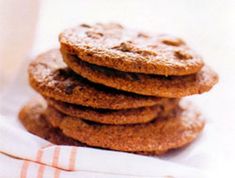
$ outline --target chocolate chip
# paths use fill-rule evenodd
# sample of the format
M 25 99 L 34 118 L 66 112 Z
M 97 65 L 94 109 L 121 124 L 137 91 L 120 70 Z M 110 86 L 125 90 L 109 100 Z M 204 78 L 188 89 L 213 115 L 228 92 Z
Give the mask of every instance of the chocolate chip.
M 87 53 L 88 58 L 89 57 L 92 57 L 94 55 L 91 53 Z
M 79 26 L 87 28 L 91 28 L 91 26 L 87 24 L 82 24 Z
M 157 56 L 157 53 L 155 51 L 146 49 L 141 49 L 135 52 L 144 56 L 148 56 L 152 55 L 153 56 Z
M 88 37 L 95 39 L 98 39 L 104 36 L 104 34 L 99 32 L 91 31 L 87 31 L 86 33 Z
M 136 74 L 132 73 L 129 75 L 131 80 L 133 81 L 137 81 L 140 80 L 139 76 Z
M 127 41 L 123 42 L 116 46 L 112 47 L 112 49 L 116 49 L 124 52 L 129 52 L 133 51 L 134 46 L 132 42 L 133 41 Z
M 119 44 L 121 45 L 115 46 L 111 49 L 115 49 L 125 52 L 130 52 L 138 54 L 145 56 L 147 56 L 151 55 L 155 56 L 158 54 L 155 51 L 147 49 L 143 49 L 136 47 L 134 43 L 131 41 L 125 41 L 127 42 L 123 42 Z
M 57 69 L 59 70 L 55 71 L 54 76 L 55 80 L 59 81 L 63 81 L 67 79 L 70 75 L 69 69 L 68 71 L 67 68 L 63 68 L 65 69 Z
M 190 59 L 193 57 L 191 55 L 183 51 L 179 50 L 175 51 L 175 55 L 178 59 L 185 60 Z
M 175 46 L 179 46 L 185 43 L 180 39 L 178 38 L 165 38 L 161 40 L 162 42 L 163 43 L 167 45 Z
M 74 89 L 76 86 L 74 83 L 70 82 L 66 83 L 65 89 L 65 93 L 68 94 L 72 94 Z

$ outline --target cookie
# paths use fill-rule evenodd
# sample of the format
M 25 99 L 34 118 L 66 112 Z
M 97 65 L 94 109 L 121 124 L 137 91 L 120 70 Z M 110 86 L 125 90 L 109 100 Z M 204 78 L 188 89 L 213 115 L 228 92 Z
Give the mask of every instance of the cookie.
M 75 54 L 83 60 L 96 65 L 104 66 L 116 69 L 120 71 L 129 72 L 153 74 L 164 75 L 186 75 L 198 72 L 204 64 L 202 58 L 196 53 L 181 39 L 167 35 L 147 33 L 123 27 L 119 24 L 111 23 L 104 24 L 98 23 L 94 25 L 83 24 L 72 28 L 67 29 L 60 34 L 59 39 L 61 46 L 61 48 L 71 54 Z
M 60 145 L 64 145 L 88 147 L 89 146 L 85 144 L 66 136 L 62 133 L 60 129 L 52 127 L 50 123 L 48 122 L 44 113 L 46 108 L 46 104 L 45 101 L 44 101 L 39 98 L 34 98 L 34 99 L 30 101 L 23 107 L 19 113 L 19 117 L 20 121 L 23 125 L 29 132 L 42 138 L 54 144 Z M 133 152 L 133 153 L 145 155 L 156 155 L 156 153 L 154 152 Z
M 182 97 L 195 94 L 198 94 L 209 91 L 218 81 L 218 77 L 216 73 L 208 66 L 204 66 L 200 71 L 195 74 L 184 76 L 168 76 L 152 75 L 136 73 L 130 73 L 119 71 L 117 70 L 99 66 L 85 62 L 73 55 L 68 54 L 66 51 L 62 51 L 64 61 L 73 71 L 85 78 L 93 82 L 102 84 L 107 86 L 126 91 L 144 95 L 148 95 L 166 97 L 174 98 L 178 97 Z
M 135 108 L 156 105 L 164 99 L 158 97 L 148 96 L 139 95 L 126 92 L 120 91 L 100 85 L 92 83 L 76 74 L 66 67 L 58 50 L 51 50 L 37 57 L 29 66 L 28 72 L 29 74 L 29 82 L 34 89 L 41 94 L 48 97 L 65 102 L 96 108 L 111 109 L 122 109 Z
M 86 146 L 80 142 L 73 139 L 65 136 L 60 130 L 52 127 L 45 118 L 44 112 L 46 108 L 46 104 L 44 100 L 41 99 L 43 98 L 35 98 L 31 100 L 20 110 L 19 114 L 19 118 L 24 127 L 31 133 L 49 141 L 49 142 L 60 145 L 67 145 L 82 146 Z
M 54 108 L 63 113 L 77 118 L 84 118 L 84 120 L 88 120 L 99 123 L 108 124 L 129 124 L 144 123 L 149 122 L 155 118 L 160 114 L 160 115 L 167 114 L 178 105 L 178 100 L 176 99 L 167 99 L 163 100 L 163 102 L 153 106 L 147 107 L 143 107 L 134 109 L 118 110 L 96 109 L 95 109 L 88 107 L 83 107 L 85 106 L 71 104 L 55 100 L 50 98 L 46 98 L 47 102 L 49 106 Z
M 153 121 L 149 123 L 144 124 L 124 125 L 109 125 L 99 124 L 92 122 L 67 116 L 63 114 L 52 108 L 48 108 L 47 114 L 47 118 L 50 123 L 55 127 L 60 128 L 65 135 L 88 145 L 97 147 L 106 148 L 114 150 L 124 151 L 131 152 L 153 152 L 156 154 L 161 154 L 169 150 L 181 147 L 193 141 L 199 134 L 202 130 L 204 126 L 204 121 L 201 115 L 195 108 L 188 104 L 184 105 L 183 106 L 181 102 L 181 106 L 169 115 L 164 117 L 160 117 Z

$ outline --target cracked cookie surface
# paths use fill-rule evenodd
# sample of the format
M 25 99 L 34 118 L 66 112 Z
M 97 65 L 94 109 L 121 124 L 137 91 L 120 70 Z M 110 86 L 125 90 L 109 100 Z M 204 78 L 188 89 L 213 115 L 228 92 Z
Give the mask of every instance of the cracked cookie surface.
M 189 47 L 182 39 L 167 35 L 160 35 L 129 29 L 119 24 L 111 23 L 102 24 L 98 23 L 93 25 L 82 24 L 73 28 L 67 29 L 60 34 L 59 39 L 61 46 L 61 48 L 71 54 L 75 54 L 83 60 L 93 64 L 113 68 L 121 71 L 163 75 L 186 75 L 198 72 L 204 64 L 202 58 Z

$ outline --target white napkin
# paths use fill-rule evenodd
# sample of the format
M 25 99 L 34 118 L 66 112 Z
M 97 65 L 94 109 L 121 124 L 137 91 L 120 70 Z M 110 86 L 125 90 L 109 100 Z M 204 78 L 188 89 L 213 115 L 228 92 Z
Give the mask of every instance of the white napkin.
M 5 122 L 0 122 L 0 129 L 1 133 L 0 142 L 0 148 L 1 152 L 10 156 L 11 157 L 0 157 L 0 162 L 7 158 L 17 166 L 12 167 L 8 174 L 17 173 L 33 175 L 44 174 L 42 171 L 46 169 L 50 170 L 51 177 L 62 173 L 64 178 L 71 175 L 79 175 L 81 171 L 101 173 L 102 174 L 110 174 L 128 176 L 153 177 L 165 177 L 169 176 L 176 177 L 202 177 L 203 173 L 196 169 L 183 166 L 156 158 L 149 157 L 113 151 L 109 151 L 97 149 L 69 146 L 60 146 L 54 145 L 25 131 Z M 13 156 L 23 161 L 16 160 L 14 161 Z M 6 166 L 4 164 L 2 168 L 4 170 Z M 0 177 L 2 177 L 1 172 L 0 170 Z M 7 174 L 5 170 L 3 174 Z M 66 173 L 70 170 L 69 174 Z

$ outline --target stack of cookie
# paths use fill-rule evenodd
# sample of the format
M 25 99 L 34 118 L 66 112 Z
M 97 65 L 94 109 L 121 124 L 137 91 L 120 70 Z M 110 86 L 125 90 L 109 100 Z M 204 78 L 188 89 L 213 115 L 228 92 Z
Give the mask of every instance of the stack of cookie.
M 34 99 L 24 106 L 19 115 L 21 122 L 31 132 L 57 144 L 80 145 L 130 152 L 150 154 L 161 154 L 169 150 L 181 147 L 191 142 L 197 137 L 204 127 L 204 120 L 198 110 L 190 103 L 182 101 L 180 97 L 207 92 L 215 85 L 218 80 L 217 74 L 204 63 L 200 56 L 188 47 L 185 42 L 178 38 L 166 35 L 158 35 L 125 28 L 119 24 L 112 24 L 82 25 L 68 29 L 61 33 L 59 37 L 61 48 L 51 50 L 37 57 L 29 66 L 29 81 L 31 85 L 44 99 L 38 98 Z

